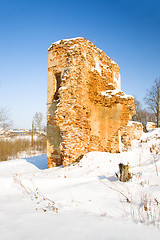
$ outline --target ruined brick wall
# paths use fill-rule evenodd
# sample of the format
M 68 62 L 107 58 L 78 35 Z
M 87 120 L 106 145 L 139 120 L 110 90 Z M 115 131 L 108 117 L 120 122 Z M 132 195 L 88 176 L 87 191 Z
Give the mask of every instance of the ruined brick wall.
M 138 141 L 141 137 L 143 133 L 143 127 L 142 123 L 134 121 L 129 121 L 127 125 L 122 128 L 121 132 L 121 136 L 122 148 L 124 151 L 129 149 L 129 148 L 131 145 L 132 140 L 137 139 Z
M 63 164 L 65 166 L 70 164 L 87 152 L 92 151 L 98 151 L 119 152 L 121 134 L 121 130 L 128 122 L 134 113 L 134 97 L 126 95 L 120 90 L 120 77 L 119 66 L 106 55 L 106 54 L 84 38 L 75 38 L 77 39 L 62 40 L 53 44 L 48 51 L 48 85 L 47 108 L 47 157 L 48 167 L 51 167 Z

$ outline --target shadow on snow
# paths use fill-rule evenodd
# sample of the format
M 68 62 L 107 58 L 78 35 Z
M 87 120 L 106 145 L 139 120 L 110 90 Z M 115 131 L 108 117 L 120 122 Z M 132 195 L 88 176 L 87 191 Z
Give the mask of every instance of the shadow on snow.
M 117 177 L 113 176 L 107 177 L 104 175 L 100 176 L 98 176 L 99 180 L 101 180 L 106 179 L 112 182 L 117 181 L 118 181 Z
M 27 158 L 25 158 L 26 161 L 34 165 L 38 168 L 42 170 L 47 169 L 47 156 L 46 154 L 42 154 L 42 155 L 35 156 Z

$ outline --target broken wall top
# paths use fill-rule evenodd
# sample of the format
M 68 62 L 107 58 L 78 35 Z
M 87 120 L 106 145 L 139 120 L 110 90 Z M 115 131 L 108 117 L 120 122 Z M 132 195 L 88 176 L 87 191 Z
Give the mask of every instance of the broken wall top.
M 130 99 L 132 103 L 129 105 L 133 105 L 134 98 L 132 96 L 124 94 L 120 89 L 121 84 L 119 66 L 101 50 L 92 43 L 84 38 L 74 38 L 72 39 L 61 40 L 52 44 L 48 51 L 48 72 L 61 73 L 62 82 L 61 87 L 66 87 L 65 81 L 68 81 L 67 78 L 71 80 L 69 84 L 75 85 L 78 84 L 77 80 L 74 75 L 74 72 L 79 72 L 79 76 L 83 77 L 88 75 L 88 79 L 91 78 L 92 82 L 88 80 L 87 82 L 91 101 L 95 102 L 95 104 L 100 104 L 104 106 L 109 107 L 115 104 L 120 103 L 128 102 Z M 53 97 L 51 95 L 51 99 L 47 101 L 53 101 Z
M 92 42 L 89 41 L 84 38 L 73 38 L 75 39 L 61 40 L 52 44 L 50 48 L 48 49 L 49 53 L 48 60 L 49 58 L 48 67 L 51 68 L 58 68 L 57 71 L 68 66 L 72 58 L 73 61 L 72 64 L 76 61 L 77 58 L 81 57 L 81 63 L 85 60 L 85 64 L 88 69 L 88 71 L 95 72 L 99 74 L 105 79 L 106 85 L 109 84 L 108 89 L 120 89 L 120 79 L 119 66 L 101 50 L 95 46 Z

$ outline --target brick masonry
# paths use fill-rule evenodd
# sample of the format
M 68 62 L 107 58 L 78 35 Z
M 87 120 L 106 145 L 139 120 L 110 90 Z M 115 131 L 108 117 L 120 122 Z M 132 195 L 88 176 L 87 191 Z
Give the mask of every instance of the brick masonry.
M 131 145 L 131 141 L 135 139 L 138 140 L 140 139 L 143 133 L 143 127 L 142 123 L 133 121 L 129 121 L 127 125 L 122 128 L 121 132 L 121 136 L 122 150 L 124 151 L 129 149 Z
M 88 152 L 93 151 L 119 152 L 120 148 L 121 136 L 125 127 L 131 118 L 135 113 L 134 106 L 134 97 L 125 94 L 120 89 L 120 77 L 119 66 L 102 51 L 96 47 L 93 43 L 83 38 L 77 38 L 68 40 L 61 40 L 53 44 L 48 51 L 48 83 L 47 106 L 47 161 L 48 167 L 52 167 L 60 165 L 66 166 L 79 159 Z

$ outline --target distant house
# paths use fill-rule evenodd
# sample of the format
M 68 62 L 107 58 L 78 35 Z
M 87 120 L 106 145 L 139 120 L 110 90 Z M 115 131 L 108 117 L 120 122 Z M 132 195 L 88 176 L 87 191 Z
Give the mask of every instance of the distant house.
M 16 135 L 26 135 L 26 130 L 25 129 L 21 130 L 23 129 L 14 129 L 10 132 Z

